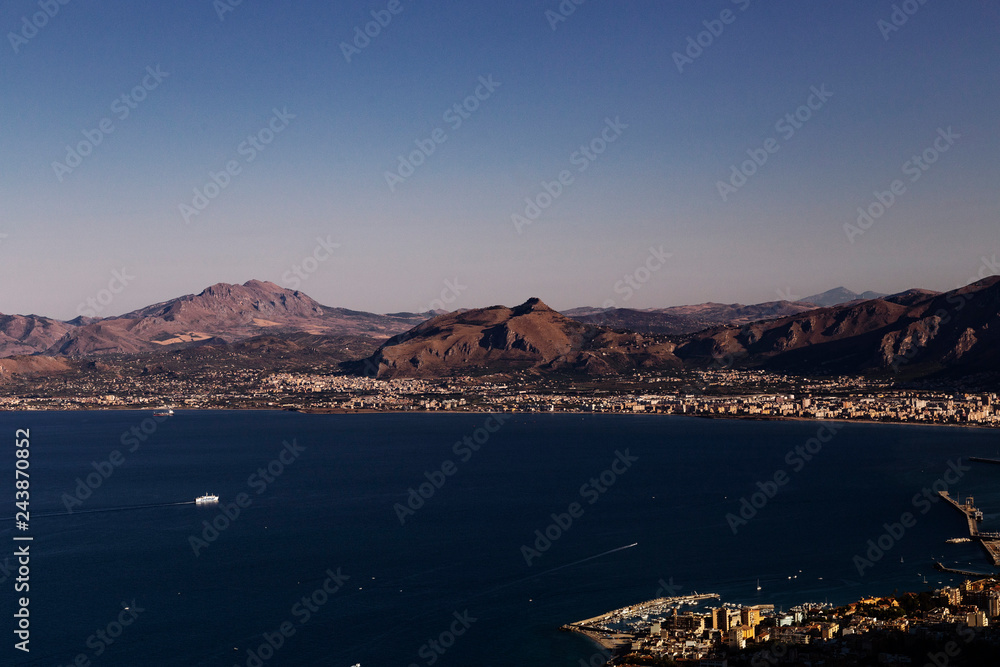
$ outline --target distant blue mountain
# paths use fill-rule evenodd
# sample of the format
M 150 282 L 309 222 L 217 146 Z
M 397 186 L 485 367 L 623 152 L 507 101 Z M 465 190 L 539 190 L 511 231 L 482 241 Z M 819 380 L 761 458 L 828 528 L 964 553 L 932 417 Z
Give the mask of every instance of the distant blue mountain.
M 821 293 L 809 296 L 800 300 L 802 301 L 815 304 L 824 307 L 837 305 L 857 300 L 866 300 L 880 298 L 888 295 L 871 291 L 866 291 L 859 294 L 841 286 Z

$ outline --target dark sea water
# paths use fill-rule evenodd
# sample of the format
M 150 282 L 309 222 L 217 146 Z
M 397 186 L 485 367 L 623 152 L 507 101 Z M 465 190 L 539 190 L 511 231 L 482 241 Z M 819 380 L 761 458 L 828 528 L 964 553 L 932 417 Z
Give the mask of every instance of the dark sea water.
M 81 653 L 94 665 L 256 665 L 251 653 L 284 624 L 290 635 L 264 664 L 362 666 L 455 665 L 577 665 L 597 647 L 558 626 L 661 594 L 664 582 L 679 592 L 719 592 L 725 601 L 789 606 L 806 601 L 844 603 L 868 595 L 926 588 L 957 579 L 931 570 L 934 559 L 982 572 L 994 571 L 976 544 L 949 545 L 945 539 L 967 534 L 963 517 L 943 503 L 915 505 L 912 499 L 965 455 L 995 456 L 1000 449 L 1000 430 L 846 424 L 807 462 L 793 452 L 817 434 L 819 423 L 721 421 L 668 417 L 552 415 L 515 415 L 476 451 L 457 456 L 452 445 L 485 424 L 486 415 L 304 415 L 276 412 L 183 412 L 165 421 L 132 452 L 120 437 L 151 414 L 121 411 L 94 413 L 4 413 L 1 417 L 0 564 L 13 565 L 14 535 L 31 535 L 30 654 L 14 650 L 14 576 L 2 573 L 3 665 L 69 665 Z M 1000 466 L 972 464 L 949 490 L 972 495 L 988 515 L 983 529 L 1000 530 Z M 14 529 L 14 438 L 18 428 L 31 428 L 31 519 L 28 533 Z M 243 492 L 251 502 L 196 555 L 189 541 L 222 511 L 197 507 L 189 502 L 208 490 L 230 504 Z M 909 510 L 917 522 L 861 575 L 852 559 Z M 456 468 L 403 526 L 393 508 L 448 459 Z M 781 470 L 789 479 L 735 535 L 725 517 Z M 576 501 L 583 513 L 528 566 L 520 549 Z M 116 449 L 125 461 L 68 515 L 63 498 Z M 293 441 L 304 450 L 266 483 L 253 476 Z M 322 590 L 328 572 L 349 577 L 335 594 L 317 594 L 307 617 L 300 600 Z M 637 461 L 604 476 L 603 493 L 589 484 L 626 452 Z M 108 644 L 94 633 L 119 631 L 118 619 L 135 620 Z M 427 644 L 445 633 L 443 655 Z M 451 644 L 450 628 L 464 631 Z M 467 614 L 467 630 L 454 616 Z

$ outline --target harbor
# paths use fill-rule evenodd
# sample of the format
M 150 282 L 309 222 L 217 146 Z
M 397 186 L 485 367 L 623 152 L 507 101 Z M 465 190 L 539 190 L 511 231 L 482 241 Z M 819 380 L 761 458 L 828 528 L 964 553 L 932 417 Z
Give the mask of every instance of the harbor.
M 979 524 L 983 519 L 983 511 L 974 506 L 974 500 L 972 496 L 966 497 L 964 504 L 953 498 L 945 491 L 939 491 L 940 496 L 963 514 L 966 518 L 970 537 L 981 544 L 995 566 L 1000 566 L 1000 532 L 988 532 L 979 530 Z
M 561 626 L 560 630 L 580 633 L 595 641 L 612 654 L 620 654 L 630 650 L 636 635 L 634 631 L 613 627 L 626 625 L 630 619 L 666 614 L 667 610 L 676 609 L 685 604 L 692 605 L 711 599 L 721 599 L 719 594 L 694 594 L 689 595 L 665 598 L 659 598 L 621 608 L 590 618 Z

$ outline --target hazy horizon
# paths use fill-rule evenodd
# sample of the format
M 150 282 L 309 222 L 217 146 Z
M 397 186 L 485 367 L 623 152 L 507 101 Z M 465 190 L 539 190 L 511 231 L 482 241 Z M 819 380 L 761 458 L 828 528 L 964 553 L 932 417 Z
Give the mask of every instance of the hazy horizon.
M 443 310 L 450 311 L 465 308 L 482 308 L 496 306 L 514 307 L 532 298 L 538 298 L 548 306 L 558 311 L 567 311 L 577 308 L 599 308 L 603 307 L 626 308 L 641 310 L 697 305 L 710 302 L 729 304 L 753 305 L 766 302 L 786 300 L 796 301 L 837 289 L 847 289 L 860 295 L 866 292 L 880 292 L 880 290 L 855 290 L 841 284 L 827 289 L 805 295 L 785 292 L 761 301 L 736 301 L 720 299 L 710 299 L 698 302 L 673 303 L 656 306 L 641 306 L 625 303 L 606 306 L 598 302 L 567 305 L 551 301 L 541 294 L 530 294 L 512 301 L 466 305 L 456 305 L 456 303 L 444 303 Z M 251 280 L 261 280 L 256 277 L 242 281 L 221 281 L 179 294 L 150 301 L 125 310 L 118 311 L 109 306 L 97 314 L 98 318 L 117 317 L 136 310 L 186 296 L 197 295 L 211 286 L 220 284 L 241 285 Z M 334 303 L 326 303 L 310 294 L 306 289 L 298 288 L 299 291 L 316 300 L 323 306 L 380 314 L 406 313 L 417 313 L 440 309 L 443 302 L 443 295 L 439 295 L 419 308 L 402 308 L 383 310 L 374 310 Z M 42 312 L 23 312 L 17 313 L 0 311 L 0 315 L 35 315 L 66 321 L 77 318 L 77 313 L 66 317 L 62 317 Z M 911 289 L 930 289 L 920 287 L 882 292 L 888 296 Z M 970 277 L 969 283 L 997 274 Z M 455 293 L 444 287 L 443 291 L 449 299 Z M 963 286 L 965 284 L 933 291 L 943 292 Z M 982 264 L 993 268 L 997 262 L 992 261 Z M 271 282 L 287 289 L 293 289 L 268 280 L 263 282 Z M 89 301 L 88 310 L 93 307 L 95 301 Z M 454 285 L 456 281 L 452 280 L 447 282 Z
M 5 283 L 0 312 L 71 319 L 123 269 L 131 277 L 100 316 L 119 314 L 226 282 L 266 280 L 305 292 L 324 305 L 376 312 L 423 311 L 454 283 L 462 285 L 449 308 L 517 304 L 534 295 L 560 311 L 580 306 L 654 308 L 710 301 L 747 304 L 812 295 L 842 285 L 854 291 L 949 290 L 996 271 L 998 69 L 1000 10 L 986 3 L 802 3 L 729 0 L 687 4 L 518 1 L 499 6 L 436 6 L 391 0 L 333 5 L 311 1 L 295 6 L 203 0 L 148 7 L 122 2 L 60 4 L 41 20 L 38 0 L 16 0 L 0 8 L 5 44 L 0 49 L 0 110 L 7 129 L 0 140 L 0 273 Z M 859 224 L 859 206 L 872 216 Z M 626 275 L 639 287 L 621 288 Z

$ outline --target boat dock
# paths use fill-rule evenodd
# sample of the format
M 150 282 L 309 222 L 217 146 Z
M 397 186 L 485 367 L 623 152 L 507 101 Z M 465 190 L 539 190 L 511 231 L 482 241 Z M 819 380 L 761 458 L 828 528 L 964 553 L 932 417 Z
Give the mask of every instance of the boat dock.
M 1000 532 L 984 532 L 979 530 L 978 523 L 983 520 L 983 512 L 974 506 L 974 499 L 970 496 L 965 499 L 965 503 L 961 504 L 955 499 L 951 498 L 947 491 L 940 491 L 939 495 L 966 516 L 970 537 L 975 540 L 979 541 L 995 566 L 1000 566 Z

